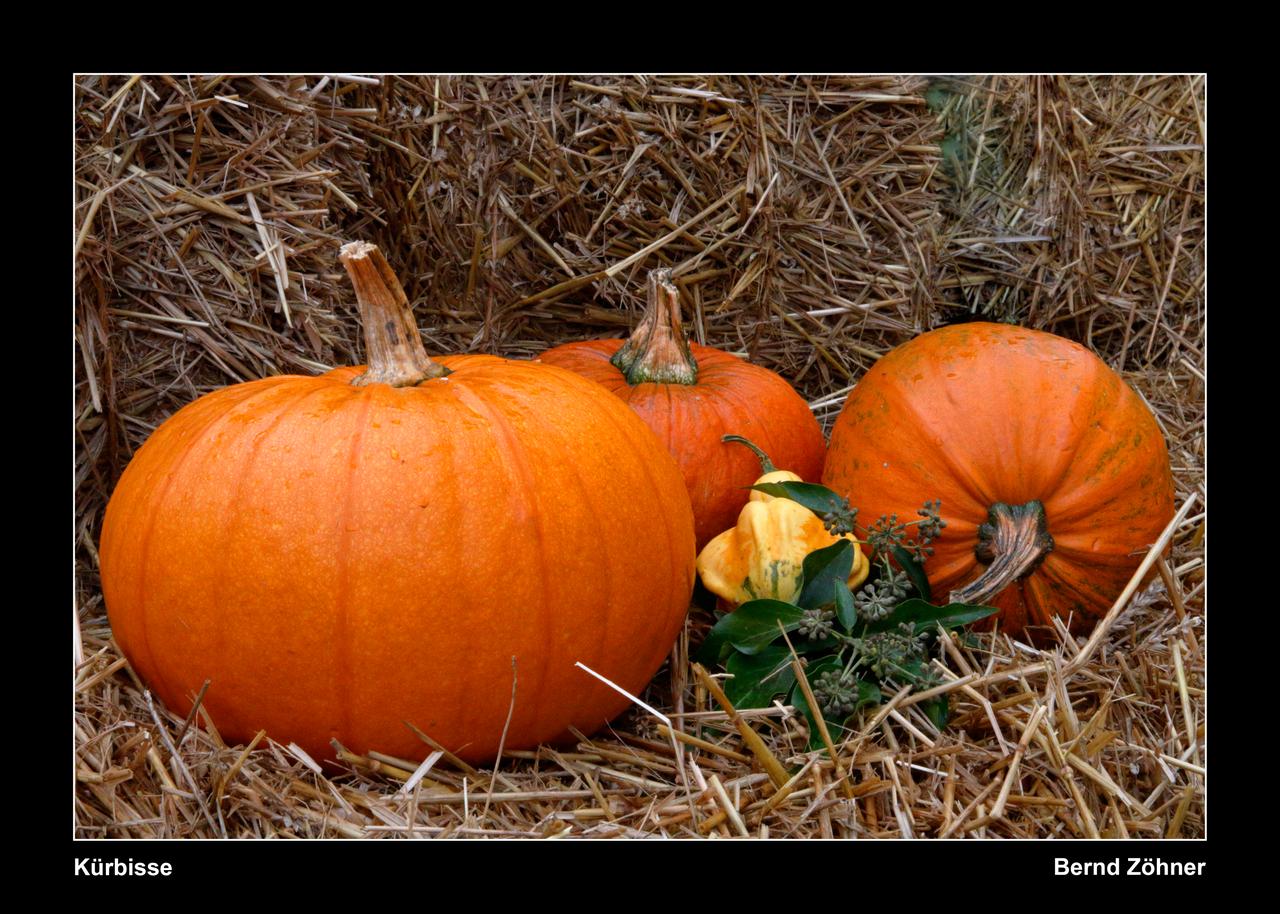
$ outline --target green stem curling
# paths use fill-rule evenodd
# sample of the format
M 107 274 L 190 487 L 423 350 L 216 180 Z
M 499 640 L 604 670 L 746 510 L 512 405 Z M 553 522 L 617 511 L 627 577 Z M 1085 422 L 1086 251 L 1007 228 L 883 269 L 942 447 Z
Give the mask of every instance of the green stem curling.
M 742 444 L 751 449 L 759 459 L 762 467 L 762 475 L 772 473 L 778 470 L 766 453 L 751 441 L 741 436 L 729 434 L 722 437 L 722 442 L 734 442 Z
M 981 576 L 966 586 L 951 593 L 950 602 L 982 606 L 1007 587 L 1034 571 L 1054 547 L 1054 541 L 1048 532 L 1044 508 L 1041 502 L 1034 500 L 1021 505 L 1012 506 L 999 502 L 990 508 L 988 522 L 978 528 L 979 541 L 975 549 L 977 559 L 988 566 Z

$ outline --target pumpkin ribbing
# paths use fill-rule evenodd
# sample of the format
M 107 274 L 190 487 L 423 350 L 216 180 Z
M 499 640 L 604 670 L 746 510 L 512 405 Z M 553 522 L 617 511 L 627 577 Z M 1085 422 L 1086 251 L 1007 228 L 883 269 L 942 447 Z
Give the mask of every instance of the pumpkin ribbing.
M 1002 629 L 1017 633 L 1028 625 L 1049 626 L 1054 615 L 1070 618 L 1072 630 L 1083 631 L 1107 610 L 1173 514 L 1173 483 L 1164 439 L 1149 410 L 1117 374 L 1084 347 L 1054 335 L 1007 325 L 968 323 L 928 332 L 887 354 L 857 383 L 834 427 L 823 481 L 860 508 L 862 523 L 888 513 L 910 518 L 923 499 L 940 498 L 946 525 L 926 566 L 936 601 L 956 596 L 983 597 L 988 587 L 969 587 L 991 567 L 1005 575 L 1009 570 L 979 543 L 982 525 L 1005 526 L 1008 521 L 990 516 L 997 505 L 1020 507 L 1039 501 L 1046 538 L 1038 544 L 1041 552 L 987 601 L 1001 608 Z M 1035 541 L 1034 530 L 1023 529 L 1021 543 Z M 1026 507 L 1022 519 L 1033 519 L 1037 509 Z
M 640 421 L 610 394 L 567 371 L 487 356 L 439 358 L 440 375 L 396 387 L 382 381 L 360 383 L 361 368 L 340 368 L 318 377 L 278 377 L 225 388 L 186 406 L 156 430 L 127 467 L 107 509 L 100 549 L 104 593 L 114 634 L 139 674 L 173 710 L 184 714 L 205 678 L 212 681 L 203 705 L 228 740 L 247 740 L 260 728 L 319 757 L 333 757 L 332 737 L 353 749 L 421 759 L 428 749 L 403 723 L 407 720 L 465 759 L 484 761 L 495 753 L 512 700 L 513 656 L 518 680 L 507 748 L 528 747 L 566 735 L 569 727 L 592 731 L 626 707 L 627 700 L 574 667 L 577 660 L 639 693 L 665 658 L 684 618 L 693 581 L 693 521 L 678 469 Z M 352 276 L 372 280 L 383 271 L 361 251 L 344 251 Z M 393 369 L 418 362 L 409 344 L 384 362 Z M 361 305 L 378 303 L 364 287 Z
M 648 310 L 630 341 L 615 339 L 568 343 L 548 350 L 539 357 L 541 362 L 569 369 L 600 384 L 626 402 L 665 444 L 681 468 L 695 513 L 698 549 L 735 523 L 739 511 L 747 500 L 747 489 L 759 474 L 757 463 L 745 449 L 721 441 L 725 434 L 746 436 L 764 448 L 777 463 L 811 482 L 819 479 L 827 446 L 821 429 L 806 403 L 780 375 L 721 350 L 686 342 L 679 321 L 678 291 L 663 270 L 650 274 Z M 662 355 L 648 361 L 673 371 L 685 363 L 683 352 L 696 367 L 696 376 L 689 382 L 631 384 L 615 362 L 627 347 L 633 345 L 631 367 L 637 350 Z

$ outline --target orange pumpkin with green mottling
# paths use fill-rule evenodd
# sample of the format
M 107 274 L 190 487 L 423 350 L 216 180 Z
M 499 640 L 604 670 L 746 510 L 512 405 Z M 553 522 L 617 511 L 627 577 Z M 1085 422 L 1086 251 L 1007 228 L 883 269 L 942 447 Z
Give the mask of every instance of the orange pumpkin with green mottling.
M 945 527 L 926 566 L 935 601 L 982 602 L 999 607 L 1000 629 L 1016 634 L 1030 627 L 1050 626 L 1056 614 L 1076 633 L 1088 630 L 1107 612 L 1174 514 L 1174 488 L 1166 444 L 1152 413 L 1124 380 L 1084 346 L 1051 334 L 1009 325 L 976 322 L 949 326 L 922 335 L 888 353 L 857 383 L 834 426 L 822 481 L 859 508 L 859 525 L 868 526 L 880 516 L 896 513 L 901 521 L 915 520 L 923 501 L 940 498 Z

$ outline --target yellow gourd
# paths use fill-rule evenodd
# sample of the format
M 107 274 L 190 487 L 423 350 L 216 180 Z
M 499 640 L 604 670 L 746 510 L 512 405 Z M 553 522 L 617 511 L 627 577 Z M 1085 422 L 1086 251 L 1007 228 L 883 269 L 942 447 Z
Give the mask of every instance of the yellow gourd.
M 800 595 L 804 557 L 811 552 L 832 545 L 842 538 L 853 542 L 854 560 L 848 584 L 852 590 L 865 580 L 869 572 L 869 563 L 852 533 L 837 537 L 830 534 L 812 511 L 792 500 L 752 491 L 733 528 L 723 532 L 710 541 L 697 558 L 697 570 L 705 587 L 723 599 L 735 604 L 763 598 L 792 602 Z M 763 474 L 755 484 L 803 480 L 795 473 L 776 469 L 766 454 L 750 442 L 737 436 L 725 436 L 724 441 L 737 441 L 750 447 L 761 460 Z

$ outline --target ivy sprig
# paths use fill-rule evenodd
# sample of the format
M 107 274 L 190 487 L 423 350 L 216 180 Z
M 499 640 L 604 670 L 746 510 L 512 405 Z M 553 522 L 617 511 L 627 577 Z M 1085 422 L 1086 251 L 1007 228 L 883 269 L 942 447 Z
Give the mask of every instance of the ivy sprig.
M 934 649 L 937 628 L 955 629 L 996 613 L 995 607 L 955 603 L 943 606 L 932 604 L 924 563 L 933 553 L 931 544 L 946 526 L 938 499 L 925 503 L 913 521 L 901 521 L 896 514 L 884 515 L 864 529 L 857 524 L 857 508 L 824 485 L 799 482 L 759 483 L 751 488 L 776 497 L 792 499 L 815 513 L 833 535 L 855 534 L 875 551 L 872 572 L 855 593 L 846 585 L 854 564 L 854 544 L 846 538 L 807 554 L 803 562 L 801 587 L 795 603 L 771 599 L 753 599 L 717 619 L 695 658 L 703 664 L 720 663 L 731 676 L 725 684 L 726 696 L 739 708 L 767 707 L 779 696 L 807 717 L 811 750 L 823 745 L 815 717 L 791 664 L 793 653 L 805 659 L 805 674 L 821 713 L 834 737 L 860 709 L 881 703 L 883 688 L 899 689 L 904 683 L 923 691 L 939 683 L 928 662 Z M 923 710 L 940 730 L 946 726 L 950 713 L 946 695 L 923 702 Z

